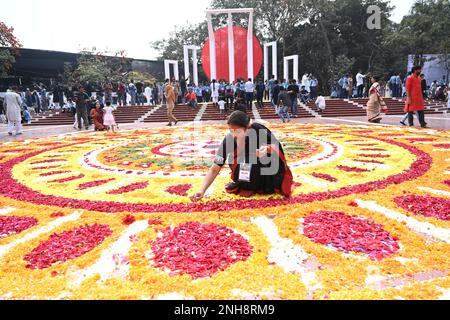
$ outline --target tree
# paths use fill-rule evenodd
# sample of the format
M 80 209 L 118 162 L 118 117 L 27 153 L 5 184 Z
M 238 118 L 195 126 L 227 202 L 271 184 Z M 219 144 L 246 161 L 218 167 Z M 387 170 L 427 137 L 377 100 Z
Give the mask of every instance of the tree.
M 150 73 L 139 71 L 131 71 L 131 72 L 127 74 L 126 79 L 128 81 L 134 80 L 135 81 L 140 81 L 144 83 L 154 83 L 156 82 L 156 78 L 152 75 Z
M 198 45 L 203 50 L 202 46 L 208 37 L 208 30 L 206 21 L 196 25 L 191 24 L 183 27 L 176 27 L 174 31 L 170 33 L 169 38 L 158 41 L 152 42 L 151 46 L 161 53 L 157 60 L 162 60 L 166 59 L 171 60 L 179 60 L 183 66 L 184 64 L 184 45 Z M 207 79 L 206 74 L 200 64 L 198 68 L 199 75 L 199 79 Z M 190 57 L 190 63 L 194 63 L 192 57 Z
M 14 30 L 12 27 L 8 27 L 7 25 L 0 21 L 0 78 L 5 77 L 12 66 L 15 62 L 15 57 L 19 54 L 18 50 L 21 46 L 21 45 L 17 38 L 13 35 Z
M 355 74 L 360 70 L 367 72 L 378 73 L 384 76 L 386 60 L 389 64 L 389 59 L 385 59 L 385 34 L 392 28 L 393 23 L 388 19 L 392 8 L 388 6 L 387 1 L 380 0 L 376 1 L 344 0 L 329 1 L 323 0 L 309 0 L 304 4 L 310 7 L 308 19 L 302 24 L 295 28 L 286 42 L 295 44 L 294 52 L 301 54 L 300 69 L 307 73 L 312 72 L 319 78 L 319 86 L 322 92 L 328 92 L 332 84 L 345 73 Z M 377 5 L 380 9 L 381 29 L 369 30 L 366 23 L 369 16 L 366 9 L 370 5 Z
M 114 54 L 114 56 L 107 56 L 108 52 L 97 52 L 95 47 L 91 49 L 84 49 L 80 52 L 80 56 L 77 61 L 77 65 L 73 67 L 70 63 L 66 63 L 64 67 L 64 73 L 61 77 L 64 84 L 71 86 L 86 82 L 97 83 L 103 83 L 106 79 L 110 81 L 118 81 L 125 77 L 130 68 L 129 67 L 129 61 L 126 55 L 125 51 L 119 51 Z
M 166 59 L 173 60 L 179 60 L 183 57 L 184 53 L 183 48 L 184 45 L 201 45 L 205 42 L 208 37 L 208 31 L 206 21 L 196 25 L 191 24 L 186 26 L 181 27 L 177 26 L 174 31 L 170 33 L 169 38 L 158 41 L 152 42 L 151 45 L 152 47 L 160 52 L 160 60 Z
M 450 41 L 448 34 L 450 27 L 450 2 L 447 0 L 421 0 L 415 2 L 409 15 L 404 17 L 397 32 L 392 35 L 392 41 L 395 41 L 402 49 L 403 54 L 407 55 L 410 54 L 414 55 L 414 64 L 423 65 L 426 61 L 425 54 L 439 54 L 441 63 L 447 67 L 447 81 L 449 77 L 449 68 Z

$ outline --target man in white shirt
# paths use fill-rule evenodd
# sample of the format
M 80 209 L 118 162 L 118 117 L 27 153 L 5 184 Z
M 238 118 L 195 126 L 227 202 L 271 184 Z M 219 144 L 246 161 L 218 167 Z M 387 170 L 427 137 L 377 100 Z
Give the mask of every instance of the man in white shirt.
M 149 105 L 153 104 L 151 103 L 152 97 L 152 89 L 149 85 L 148 83 L 147 86 L 145 88 L 144 93 L 146 97 L 147 101 L 147 104 Z
M 357 73 L 356 78 L 357 92 L 357 96 L 358 98 L 362 98 L 363 96 L 364 85 L 364 81 L 366 76 L 362 74 L 362 72 L 361 70 Z
M 254 83 L 253 83 L 251 78 L 249 78 L 247 82 L 245 84 L 246 100 L 247 110 L 251 110 L 254 97 L 254 93 L 255 87 Z
M 301 86 L 304 86 L 305 88 L 309 93 L 310 89 L 310 78 L 308 73 L 305 73 L 302 78 L 302 81 Z
M 218 106 L 219 96 L 219 85 L 215 79 L 213 79 L 211 85 L 210 84 L 211 92 L 211 96 L 213 104 L 217 107 Z
M 15 129 L 17 135 L 23 134 L 20 132 L 22 127 L 21 122 L 22 121 L 21 110 L 22 99 L 18 93 L 18 87 L 12 87 L 12 90 L 8 90 L 4 98 L 4 105 L 6 108 L 6 116 L 8 120 L 8 134 L 10 135 L 14 134 L 11 132 Z

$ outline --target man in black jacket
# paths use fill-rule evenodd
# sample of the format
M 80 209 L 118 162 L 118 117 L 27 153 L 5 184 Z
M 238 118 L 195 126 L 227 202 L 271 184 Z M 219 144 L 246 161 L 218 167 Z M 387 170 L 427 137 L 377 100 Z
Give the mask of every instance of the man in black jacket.
M 257 105 L 258 108 L 263 108 L 263 101 L 265 89 L 265 86 L 263 82 L 261 81 L 259 81 L 256 87 Z
M 82 124 L 81 120 L 83 120 L 83 123 L 87 131 L 88 129 L 89 131 L 88 109 L 88 105 L 90 100 L 89 97 L 85 91 L 85 88 L 82 86 L 80 86 L 78 91 L 75 96 L 76 110 L 78 127 L 78 131 L 82 129 Z
M 290 83 L 287 90 L 290 95 L 291 99 L 291 108 L 293 117 L 297 117 L 298 109 L 298 100 L 299 88 L 297 84 L 295 79 L 292 79 Z

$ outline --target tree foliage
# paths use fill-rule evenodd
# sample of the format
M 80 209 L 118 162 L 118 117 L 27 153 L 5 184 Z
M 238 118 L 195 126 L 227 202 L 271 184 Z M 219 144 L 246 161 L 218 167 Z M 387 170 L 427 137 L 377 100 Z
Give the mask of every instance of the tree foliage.
M 84 49 L 79 53 L 80 55 L 75 66 L 71 65 L 70 63 L 66 63 L 64 69 L 64 74 L 60 76 L 64 83 L 71 86 L 87 82 L 100 83 L 106 80 L 111 81 L 116 81 L 120 80 L 126 76 L 129 70 L 128 66 L 129 62 L 125 51 L 118 51 L 111 57 L 108 52 L 98 52 L 95 47 L 91 49 Z
M 156 82 L 156 78 L 151 74 L 146 72 L 138 71 L 134 70 L 127 74 L 126 78 L 123 80 L 132 81 L 136 81 L 134 82 L 140 81 L 144 83 L 154 83 Z
M 21 47 L 19 40 L 14 36 L 14 30 L 12 27 L 8 27 L 7 25 L 0 21 L 0 78 L 5 77 L 11 68 L 15 61 L 15 56 L 19 55 L 17 49 Z
M 425 0 L 421 1 L 417 1 L 413 6 L 409 15 L 405 16 L 398 28 L 397 32 L 391 34 L 389 41 L 396 44 L 404 55 L 413 54 L 415 64 L 423 65 L 426 61 L 425 54 L 440 54 L 440 60 L 447 68 L 447 80 L 449 71 L 450 38 L 448 36 L 450 28 L 450 0 Z

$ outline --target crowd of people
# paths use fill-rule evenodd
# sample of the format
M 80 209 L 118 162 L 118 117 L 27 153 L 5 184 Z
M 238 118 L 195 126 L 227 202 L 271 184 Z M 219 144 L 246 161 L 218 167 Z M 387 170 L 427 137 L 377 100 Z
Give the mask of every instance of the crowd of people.
M 392 76 L 386 84 L 386 91 L 389 89 L 393 97 L 405 97 L 405 116 L 401 119 L 400 124 L 406 126 L 414 126 L 414 115 L 416 115 L 421 127 L 427 129 L 427 124 L 425 120 L 425 99 L 430 98 L 443 101 L 447 100 L 447 108 L 450 112 L 450 86 L 445 85 L 444 81 L 438 86 L 436 81 L 428 88 L 424 74 L 422 74 L 422 67 L 418 66 L 414 66 L 404 82 L 404 87 L 399 75 Z M 382 96 L 390 96 L 390 94 L 383 93 L 383 87 L 380 83 L 380 78 L 372 75 L 371 80 L 372 84 L 368 92 L 369 100 L 367 104 L 368 121 L 374 123 L 380 123 L 382 118 L 380 113 L 388 111 Z M 403 92 L 401 90 L 403 85 Z M 408 125 L 406 122 L 408 119 Z
M 190 78 L 168 79 L 163 83 L 146 83 L 142 81 L 121 81 L 114 83 L 106 79 L 103 83 L 85 83 L 81 86 L 74 87 L 58 85 L 54 85 L 49 88 L 41 84 L 26 88 L 12 88 L 8 91 L 18 94 L 13 98 L 9 95 L 10 103 L 18 104 L 19 114 L 6 114 L 4 99 L 0 99 L 0 120 L 6 123 L 6 118 L 20 118 L 20 123 L 30 123 L 33 115 L 39 115 L 52 109 L 59 110 L 75 117 L 74 129 L 95 125 L 95 130 L 113 130 L 117 126 L 113 117 L 114 106 L 155 105 L 164 104 L 168 106 L 169 125 L 175 124 L 179 121 L 172 115 L 176 105 L 184 104 L 194 109 L 198 108 L 200 103 L 213 103 L 218 109 L 223 117 L 233 111 L 251 112 L 254 104 L 259 109 L 264 107 L 263 101 L 270 101 L 275 111 L 284 123 L 298 116 L 298 103 L 306 105 L 311 101 L 315 101 L 316 111 L 320 115 L 326 108 L 326 100 L 322 95 L 318 95 L 318 80 L 313 74 L 305 73 L 299 82 L 295 80 L 277 80 L 274 75 L 267 81 L 248 79 L 239 79 L 231 83 L 224 80 L 218 81 L 214 79 L 208 84 L 202 83 L 198 85 L 193 83 Z M 412 76 L 410 72 L 404 80 L 400 74 L 393 75 L 384 84 L 379 77 L 364 75 L 361 70 L 354 78 L 350 73 L 342 76 L 332 88 L 331 98 L 369 98 L 368 107 L 368 121 L 378 123 L 382 120 L 380 113 L 387 109 L 382 97 L 408 98 L 408 79 Z M 450 87 L 443 81 L 434 81 L 428 86 L 423 74 L 419 74 L 420 88 L 423 99 L 448 100 Z M 406 126 L 406 120 L 410 117 L 407 113 L 400 123 Z M 422 126 L 425 122 L 420 117 Z M 450 101 L 447 106 L 450 110 Z
M 63 105 L 55 105 L 55 100 L 53 100 L 54 105 L 50 108 L 49 98 L 47 95 L 42 95 L 41 99 L 35 95 L 36 91 L 32 91 L 28 89 L 23 93 L 18 86 L 12 86 L 0 101 L 0 115 L 2 122 L 8 123 L 8 134 L 13 135 L 14 130 L 16 135 L 21 135 L 22 123 L 30 123 L 31 117 L 30 109 L 34 110 L 35 114 L 47 111 L 51 108 L 60 109 L 75 117 L 74 128 L 80 130 L 84 126 L 87 131 L 93 124 L 96 131 L 113 130 L 117 126 L 113 114 L 115 108 L 110 100 L 106 99 L 106 102 L 93 95 L 88 94 L 85 86 L 79 86 L 75 89 L 71 91 L 69 96 Z M 56 95 L 58 91 L 54 91 L 52 95 Z M 32 99 L 33 95 L 37 98 Z M 41 92 L 45 91 L 44 87 Z M 40 110 L 43 105 L 44 109 Z M 38 108 L 39 112 L 34 108 Z
M 370 75 L 365 75 L 361 70 L 354 76 L 350 73 L 344 75 L 337 81 L 335 81 L 331 89 L 330 97 L 333 98 L 345 99 L 360 98 L 368 98 L 370 94 L 370 89 L 372 84 Z M 406 81 L 411 74 L 411 72 L 404 77 L 400 74 L 395 74 L 385 81 L 378 80 L 380 85 L 379 90 L 380 94 L 384 97 L 391 98 L 406 98 Z M 431 99 L 443 101 L 446 101 L 448 88 L 445 79 L 445 77 L 439 81 L 435 79 L 429 86 L 424 74 L 420 74 L 423 97 L 426 99 Z
M 260 80 L 254 81 L 250 78 L 246 80 L 240 79 L 231 83 L 224 80 L 218 81 L 214 78 L 209 86 L 190 84 L 186 86 L 187 93 L 184 94 L 182 85 L 178 88 L 179 82 L 172 79 L 172 81 L 166 80 L 166 86 L 169 84 L 177 94 L 181 89 L 181 102 L 193 108 L 197 107 L 199 103 L 212 102 L 219 110 L 221 115 L 225 116 L 228 112 L 235 111 L 250 112 L 254 104 L 258 110 L 264 108 L 264 101 L 271 101 L 275 111 L 283 121 L 288 121 L 292 117 L 298 117 L 298 101 L 307 104 L 310 100 L 318 98 L 317 93 L 318 80 L 311 74 L 307 74 L 300 84 L 295 80 L 288 81 L 284 79 L 281 81 L 276 80 L 275 76 L 272 76 L 270 80 L 264 81 Z M 322 111 L 325 108 L 323 96 L 318 110 Z M 281 97 L 283 93 L 288 94 L 283 97 Z M 183 83 L 183 77 L 179 83 Z

